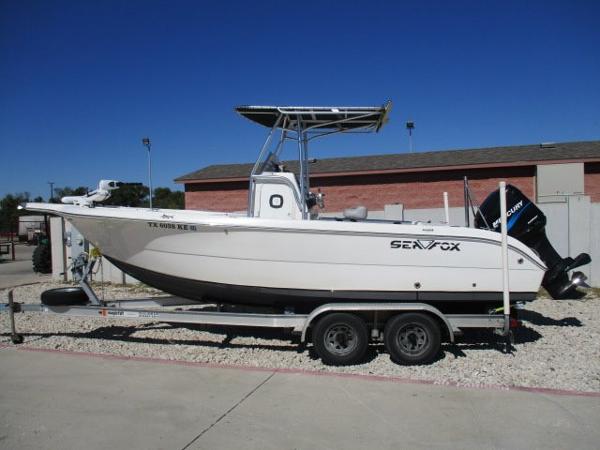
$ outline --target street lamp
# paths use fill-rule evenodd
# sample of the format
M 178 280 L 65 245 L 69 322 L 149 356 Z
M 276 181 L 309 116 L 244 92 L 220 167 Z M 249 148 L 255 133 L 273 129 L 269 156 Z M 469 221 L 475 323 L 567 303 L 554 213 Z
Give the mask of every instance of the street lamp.
M 412 131 L 415 127 L 415 125 L 414 121 L 407 121 L 406 124 L 406 129 L 408 130 L 409 134 L 409 152 L 412 153 L 413 151 L 412 132 Z
M 153 195 L 152 180 L 151 157 L 151 143 L 150 138 L 146 137 L 142 139 L 142 144 L 147 148 L 148 154 L 148 166 L 149 188 L 150 192 L 149 203 L 150 209 L 153 209 L 152 199 Z
M 51 181 L 47 182 L 50 186 L 50 197 L 48 201 L 48 203 L 51 203 L 53 198 L 54 193 L 54 189 L 53 187 L 55 183 L 56 182 L 49 182 Z

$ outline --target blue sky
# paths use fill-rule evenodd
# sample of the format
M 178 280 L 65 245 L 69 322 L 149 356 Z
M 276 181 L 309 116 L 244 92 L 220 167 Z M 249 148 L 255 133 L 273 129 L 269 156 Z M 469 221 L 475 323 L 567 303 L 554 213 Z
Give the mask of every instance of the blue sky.
M 146 182 L 146 156 L 140 139 L 147 135 L 153 140 L 154 186 L 176 187 L 173 178 L 210 164 L 254 161 L 266 131 L 232 113 L 237 104 L 378 105 L 391 98 L 394 102 L 390 123 L 377 135 L 330 137 L 311 146 L 313 158 L 403 152 L 409 149 L 404 123 L 409 119 L 416 121 L 415 144 L 416 151 L 600 139 L 600 1 L 533 2 L 329 1 L 278 2 L 122 1 L 61 1 L 1 0 L 0 9 L 0 194 L 26 191 L 48 197 L 48 180 L 59 186 L 94 186 L 100 178 Z

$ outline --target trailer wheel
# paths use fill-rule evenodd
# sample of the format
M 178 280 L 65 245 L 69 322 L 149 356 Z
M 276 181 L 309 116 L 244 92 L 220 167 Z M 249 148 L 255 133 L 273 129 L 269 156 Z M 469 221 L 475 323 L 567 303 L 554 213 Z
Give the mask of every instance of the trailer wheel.
M 368 346 L 368 331 L 366 323 L 359 317 L 353 314 L 345 313 L 333 313 L 325 316 L 317 322 L 313 330 L 312 337 L 313 344 L 317 353 L 323 362 L 329 365 L 351 365 L 359 363 L 364 359 Z
M 441 340 L 441 335 L 440 328 L 437 322 L 429 316 L 421 313 L 408 313 L 398 315 L 390 319 L 386 324 L 384 332 L 384 340 L 386 349 L 390 354 L 393 361 L 400 364 L 409 365 L 428 364 L 432 362 L 438 354 L 440 350 Z
M 68 287 L 64 288 L 60 288 L 47 290 L 41 293 L 41 303 L 50 306 L 67 306 L 84 305 L 89 303 L 89 298 L 83 289 L 79 287 Z

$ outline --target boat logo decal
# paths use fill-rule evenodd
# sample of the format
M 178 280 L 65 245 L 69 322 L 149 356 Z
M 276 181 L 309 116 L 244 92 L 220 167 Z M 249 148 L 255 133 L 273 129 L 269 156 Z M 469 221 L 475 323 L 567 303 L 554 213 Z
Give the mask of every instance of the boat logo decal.
M 154 228 L 169 229 L 184 231 L 197 231 L 197 225 L 183 224 L 172 223 L 154 222 L 150 222 L 146 222 L 150 228 Z
M 391 248 L 396 249 L 404 249 L 411 250 L 415 249 L 424 250 L 432 250 L 438 248 L 443 251 L 460 251 L 460 242 L 430 240 L 420 241 L 422 240 L 395 240 L 390 243 Z
M 523 204 L 523 200 L 520 200 L 519 202 L 509 209 L 508 209 L 506 213 L 507 219 L 522 208 Z M 500 217 L 494 221 L 491 228 L 495 229 L 498 227 L 501 221 L 501 217 Z M 509 230 L 514 223 L 515 222 L 513 222 L 508 226 Z M 518 218 L 518 214 L 516 217 Z

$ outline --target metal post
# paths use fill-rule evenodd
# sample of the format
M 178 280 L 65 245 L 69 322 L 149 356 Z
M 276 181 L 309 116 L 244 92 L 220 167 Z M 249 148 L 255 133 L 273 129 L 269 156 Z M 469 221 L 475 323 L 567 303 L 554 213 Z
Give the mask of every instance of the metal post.
M 303 133 L 303 144 L 304 164 L 305 168 L 304 169 L 304 187 L 303 194 L 304 202 L 303 219 L 309 219 L 309 213 L 308 208 L 306 202 L 309 196 L 310 184 L 309 172 L 308 163 L 308 137 L 306 133 Z
M 81 287 L 88 297 L 92 305 L 102 306 L 103 304 L 99 299 L 89 284 L 88 277 L 92 271 L 93 267 L 95 263 L 95 259 L 91 258 L 87 261 L 82 274 L 81 279 L 79 282 L 80 287 Z
M 301 199 L 302 215 L 302 219 L 307 219 L 308 217 L 306 203 L 306 197 L 307 192 L 306 179 L 307 161 L 305 149 L 306 147 L 306 137 L 302 129 L 301 115 L 297 115 L 297 132 L 298 148 L 300 167 L 300 189 Z
M 409 133 L 409 152 L 412 153 L 413 151 L 413 145 L 412 136 L 412 132 L 415 127 L 415 123 L 413 121 L 409 121 L 407 122 L 406 123 L 406 127 Z
M 48 241 L 49 246 L 50 244 L 50 229 L 49 225 L 48 214 L 44 214 L 44 225 L 46 238 Z
M 61 239 L 62 237 L 61 243 L 62 251 L 63 281 L 66 282 L 68 281 L 67 264 L 67 255 L 66 236 L 65 219 L 60 216 L 61 228 Z
M 510 305 L 509 282 L 509 269 L 508 254 L 507 231 L 506 197 L 506 182 L 499 182 L 500 202 L 501 232 L 501 249 L 502 273 L 503 301 L 503 305 L 505 325 L 504 326 L 505 335 L 508 336 L 510 329 Z
M 50 196 L 48 200 L 48 203 L 51 203 L 53 198 L 54 190 L 54 188 L 53 187 L 55 183 L 53 182 L 48 182 L 48 183 L 50 186 Z
M 444 192 L 443 195 L 444 203 L 445 219 L 445 223 L 448 224 L 449 224 L 449 209 L 448 192 Z
M 152 200 L 153 196 L 152 177 L 151 158 L 151 143 L 150 138 L 146 137 L 142 139 L 142 142 L 145 147 L 146 146 L 148 153 L 148 166 L 149 188 L 149 205 L 150 209 L 153 209 L 153 204 Z
M 464 178 L 464 197 L 465 219 L 465 227 L 470 227 L 469 206 L 468 184 L 468 180 L 466 176 Z
M 297 133 L 298 147 L 299 162 L 300 194 L 301 198 L 302 218 L 305 218 L 305 210 L 304 203 L 305 205 L 304 192 L 304 170 L 305 170 L 303 158 L 303 148 L 302 134 L 300 130 L 300 126 L 298 121 L 298 129 Z
M 255 195 L 255 185 L 254 176 L 257 172 L 260 166 L 265 154 L 269 147 L 273 136 L 278 128 L 280 124 L 283 119 L 283 115 L 281 114 L 276 121 L 274 125 L 271 129 L 262 147 L 257 160 L 251 172 L 249 180 L 248 200 L 248 204 L 247 217 L 254 217 Z M 286 133 L 283 130 L 282 133 Z M 282 141 L 284 139 L 282 135 Z
M 152 176 L 151 155 L 150 146 L 148 146 L 148 162 L 149 182 L 149 203 L 150 209 L 153 209 L 153 195 Z
M 14 261 L 16 260 L 15 249 L 15 244 L 14 239 L 15 233 L 12 228 L 11 226 L 9 229 L 11 240 L 11 247 L 12 247 L 11 251 L 12 261 Z M 16 227 L 17 229 L 16 233 L 18 233 L 18 222 L 19 218 L 17 216 L 17 223 Z
M 14 304 L 13 292 L 12 288 L 8 293 L 9 318 L 10 322 L 11 330 L 11 340 L 13 344 L 19 344 L 23 342 L 23 336 L 19 335 L 16 331 L 15 319 L 14 314 L 19 311 L 20 305 L 15 303 Z

